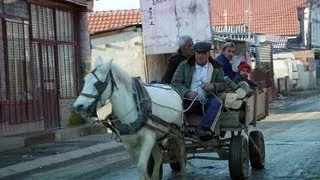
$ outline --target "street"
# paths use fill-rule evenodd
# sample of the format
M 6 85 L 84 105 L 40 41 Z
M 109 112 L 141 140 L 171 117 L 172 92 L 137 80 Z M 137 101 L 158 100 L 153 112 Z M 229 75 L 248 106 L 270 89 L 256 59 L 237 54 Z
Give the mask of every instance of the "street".
M 0 180 L 159 180 L 228 180 L 232 179 L 267 180 L 320 180 L 320 0 L 136 0 L 0 0 Z
M 320 179 L 320 130 L 320 95 L 316 94 L 308 95 L 301 95 L 293 95 L 286 99 L 278 100 L 270 104 L 270 115 L 264 120 L 258 123 L 256 128 L 262 131 L 265 137 L 266 153 L 266 165 L 265 169 L 258 171 L 250 170 L 249 179 Z M 49 166 L 32 170 L 7 177 L 7 179 L 80 179 L 98 180 L 102 179 L 115 180 L 131 180 L 138 179 L 138 174 L 136 170 L 134 162 L 121 145 L 113 148 L 79 158 Z M 172 173 L 169 164 L 164 165 L 164 180 L 186 179 L 229 179 L 228 161 L 214 161 L 208 160 L 194 159 L 188 161 L 186 168 L 187 172 L 186 177 L 182 177 L 177 173 Z M 208 153 L 203 156 L 218 156 L 214 153 Z

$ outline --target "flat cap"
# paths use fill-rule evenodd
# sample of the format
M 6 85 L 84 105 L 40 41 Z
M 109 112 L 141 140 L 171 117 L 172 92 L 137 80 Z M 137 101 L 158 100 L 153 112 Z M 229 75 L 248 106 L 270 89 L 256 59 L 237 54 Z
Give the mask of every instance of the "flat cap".
M 206 52 L 210 51 L 212 46 L 211 43 L 205 42 L 198 42 L 193 46 L 194 50 L 194 51 L 201 52 Z

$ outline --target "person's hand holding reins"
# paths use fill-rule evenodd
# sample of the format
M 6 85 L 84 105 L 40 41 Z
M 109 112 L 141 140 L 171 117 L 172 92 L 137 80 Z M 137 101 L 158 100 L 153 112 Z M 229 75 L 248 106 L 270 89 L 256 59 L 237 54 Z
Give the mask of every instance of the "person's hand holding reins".
M 199 94 L 198 93 L 191 91 L 189 91 L 186 95 L 186 97 L 192 100 L 195 98 L 197 98 L 195 97 Z
M 214 84 L 205 82 L 206 83 L 203 83 L 201 87 L 203 87 L 201 88 L 207 91 L 211 91 L 214 87 Z

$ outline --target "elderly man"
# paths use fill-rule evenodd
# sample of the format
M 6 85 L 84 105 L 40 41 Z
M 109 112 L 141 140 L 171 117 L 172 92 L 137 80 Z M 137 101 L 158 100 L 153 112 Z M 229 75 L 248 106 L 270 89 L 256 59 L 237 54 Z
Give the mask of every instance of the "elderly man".
M 236 73 L 236 72 L 233 71 L 231 63 L 233 57 L 235 53 L 235 44 L 232 42 L 227 42 L 222 46 L 222 50 L 221 54 L 217 57 L 217 61 L 221 63 L 223 67 L 224 74 L 230 78 L 231 80 L 235 77 Z
M 179 37 L 178 41 L 179 49 L 177 50 L 177 54 L 176 54 L 169 58 L 168 62 L 168 66 L 166 71 L 161 81 L 164 83 L 170 84 L 172 77 L 179 64 L 183 61 L 188 59 L 189 58 L 194 55 L 193 46 L 193 41 L 191 37 L 186 35 L 187 36 L 183 36 Z
M 203 140 L 210 140 L 213 134 L 212 130 L 213 130 L 219 117 L 221 111 L 222 103 L 219 99 L 215 99 L 212 94 L 221 92 L 225 90 L 224 74 L 220 63 L 212 59 L 211 55 L 210 57 L 211 44 L 206 42 L 197 42 L 194 46 L 195 55 L 187 60 L 181 63 L 174 74 L 173 78 L 171 82 L 172 86 L 178 90 L 180 94 L 184 99 L 184 107 L 187 108 L 191 105 L 186 114 L 193 113 L 204 115 L 200 123 L 196 129 L 196 136 Z M 204 109 L 204 112 L 201 111 Z

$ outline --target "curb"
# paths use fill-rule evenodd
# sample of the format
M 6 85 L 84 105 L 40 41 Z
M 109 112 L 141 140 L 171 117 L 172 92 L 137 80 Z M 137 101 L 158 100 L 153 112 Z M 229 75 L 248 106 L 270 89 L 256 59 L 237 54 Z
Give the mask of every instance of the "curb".
M 93 125 L 89 124 L 85 124 L 85 125 L 77 127 L 60 129 L 42 132 L 40 132 L 29 135 L 14 136 L 8 137 L 0 137 L 0 152 L 9 150 L 23 147 L 30 146 L 47 142 L 52 142 L 62 140 L 71 139 L 83 136 L 87 136 L 89 135 L 105 133 L 107 132 L 107 128 L 106 128 L 101 124 L 97 124 Z
M 25 142 L 25 138 L 23 137 L 0 137 L 0 152 L 9 150 L 24 147 Z
M 122 143 L 121 143 L 113 141 L 112 142 L 102 143 L 81 149 L 76 150 L 60 154 L 44 157 L 40 158 L 30 161 L 20 163 L 5 167 L 0 169 L 0 178 L 3 178 L 34 170 L 39 168 L 43 168 L 47 166 L 49 166 L 60 163 L 79 158 L 96 153 L 102 152 L 102 151 L 122 146 Z M 128 156 L 126 152 L 120 152 L 125 158 L 129 158 L 129 154 Z

